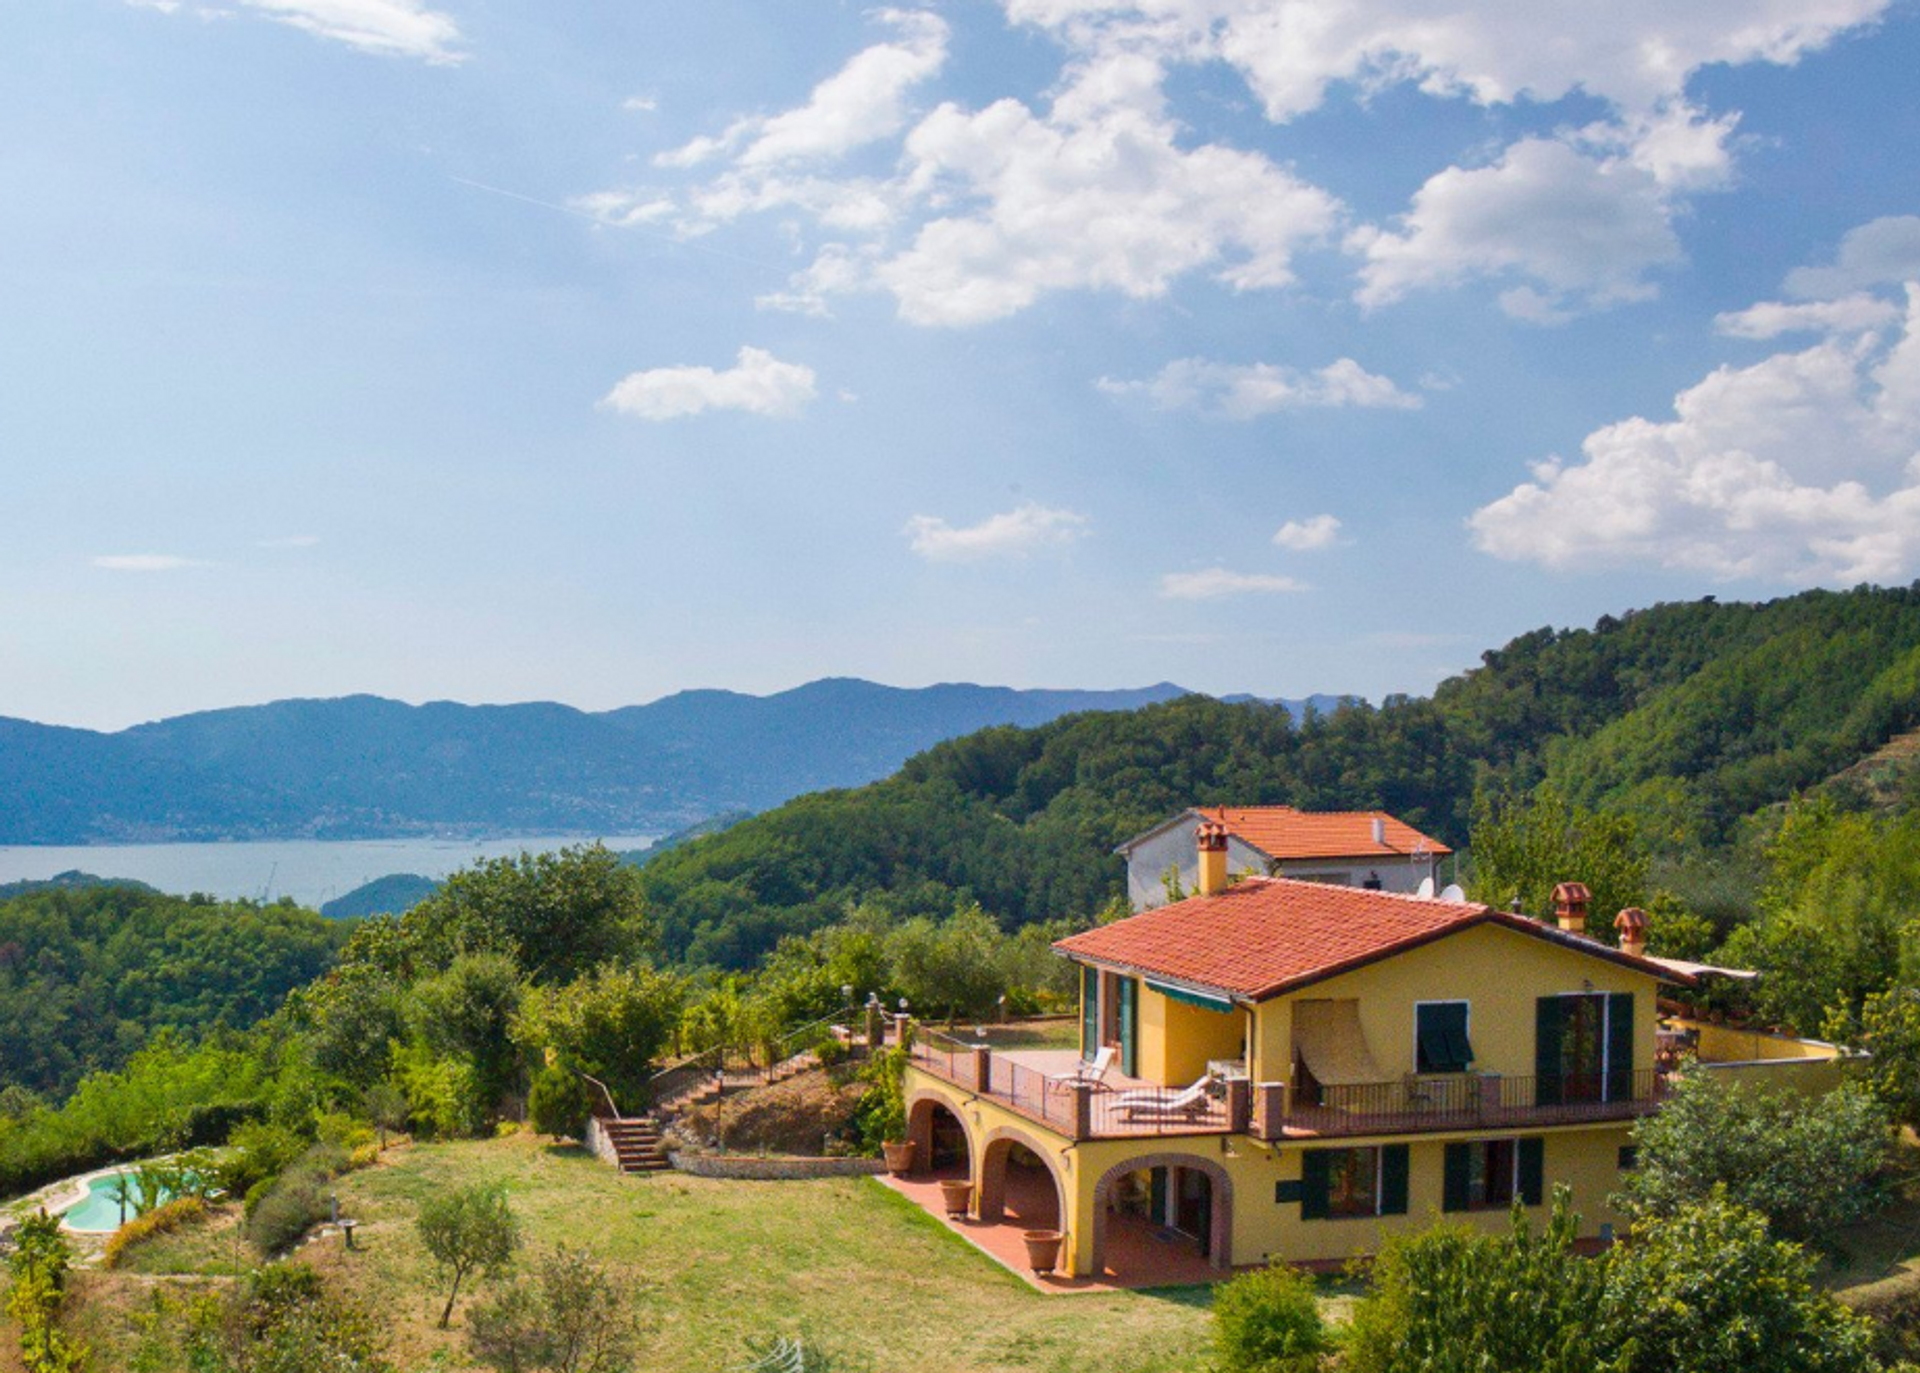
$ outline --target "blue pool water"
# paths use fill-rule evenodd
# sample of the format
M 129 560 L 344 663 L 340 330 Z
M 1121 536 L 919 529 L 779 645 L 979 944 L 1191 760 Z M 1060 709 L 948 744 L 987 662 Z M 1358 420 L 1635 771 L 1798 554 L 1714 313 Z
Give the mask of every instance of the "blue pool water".
M 67 1227 L 79 1232 L 102 1233 L 117 1230 L 121 1223 L 121 1209 L 114 1192 L 120 1173 L 111 1173 L 92 1179 L 88 1184 L 88 1195 L 62 1214 Z M 130 1196 L 126 1215 L 130 1220 L 135 1213 L 135 1198 Z M 171 1199 L 163 1194 L 162 1201 Z

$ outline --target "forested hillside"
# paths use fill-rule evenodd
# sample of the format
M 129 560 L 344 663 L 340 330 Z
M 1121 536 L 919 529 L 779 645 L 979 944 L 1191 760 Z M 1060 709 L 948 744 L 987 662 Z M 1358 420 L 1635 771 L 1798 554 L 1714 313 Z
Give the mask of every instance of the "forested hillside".
M 994 728 L 942 744 L 910 760 L 894 778 L 857 790 L 812 795 L 656 858 L 642 874 L 668 949 L 690 961 L 747 967 L 778 939 L 834 920 L 849 900 L 881 893 L 902 913 L 942 911 L 965 894 L 1010 925 L 1057 916 L 1085 918 L 1121 892 L 1113 845 L 1183 805 L 1287 803 L 1322 809 L 1385 808 L 1457 846 L 1465 844 L 1475 789 L 1527 789 L 1546 779 L 1576 800 L 1628 813 L 1654 848 L 1711 848 L 1727 843 L 1741 817 L 1817 784 L 1920 719 L 1920 586 L 1804 594 L 1759 605 L 1700 602 L 1656 606 L 1576 630 L 1539 629 L 1483 656 L 1482 666 L 1443 683 L 1433 697 L 1348 706 L 1297 725 L 1286 709 L 1189 697 L 1131 713 L 1074 715 L 1035 729 Z
M 350 929 L 288 904 L 217 903 L 205 898 L 178 898 L 131 885 L 103 885 L 74 889 L 50 889 L 0 903 L 0 1087 L 19 1086 L 59 1100 L 88 1072 L 119 1068 L 162 1029 L 193 1036 L 217 1026 L 248 1027 L 277 1009 L 289 991 L 313 980 L 331 966 Z

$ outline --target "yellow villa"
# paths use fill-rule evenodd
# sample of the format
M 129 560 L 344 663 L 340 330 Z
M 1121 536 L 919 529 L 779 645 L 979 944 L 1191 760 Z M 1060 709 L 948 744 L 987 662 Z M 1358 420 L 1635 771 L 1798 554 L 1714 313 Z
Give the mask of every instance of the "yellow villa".
M 1329 1264 L 1374 1251 L 1388 1231 L 1425 1226 L 1437 1214 L 1502 1225 L 1513 1200 L 1539 1207 L 1557 1184 L 1568 1184 L 1589 1236 L 1603 1240 L 1617 1221 L 1607 1202 L 1631 1160 L 1629 1125 L 1659 1105 L 1666 1076 L 1684 1053 L 1720 1070 L 1822 1089 L 1835 1081 L 1839 1049 L 1661 1017 L 1661 987 L 1689 988 L 1700 969 L 1645 957 L 1640 913 L 1622 913 L 1623 948 L 1585 936 L 1585 888 L 1563 884 L 1557 925 L 1473 903 L 1276 877 L 1228 878 L 1225 830 L 1207 821 L 1196 831 L 1199 894 L 1061 940 L 1055 948 L 1082 970 L 1080 1051 L 998 1050 L 921 1028 L 905 1076 L 909 1129 L 920 1171 L 972 1182 L 970 1226 L 1000 1224 L 1062 1233 L 1060 1273 L 1120 1282 L 1176 1281 L 1272 1260 Z

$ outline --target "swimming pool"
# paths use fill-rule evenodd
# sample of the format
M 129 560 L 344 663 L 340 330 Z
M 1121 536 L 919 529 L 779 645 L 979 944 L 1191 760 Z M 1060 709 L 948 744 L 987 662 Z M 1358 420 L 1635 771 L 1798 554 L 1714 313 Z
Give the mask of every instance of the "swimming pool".
M 114 1191 L 124 1170 L 92 1178 L 87 1185 L 87 1195 L 62 1214 L 63 1225 L 72 1230 L 85 1233 L 107 1233 L 118 1229 L 121 1223 L 121 1208 Z M 137 1193 L 129 1196 L 126 1211 L 127 1218 L 132 1219 L 136 1212 Z M 161 1201 L 171 1200 L 170 1194 L 162 1192 Z

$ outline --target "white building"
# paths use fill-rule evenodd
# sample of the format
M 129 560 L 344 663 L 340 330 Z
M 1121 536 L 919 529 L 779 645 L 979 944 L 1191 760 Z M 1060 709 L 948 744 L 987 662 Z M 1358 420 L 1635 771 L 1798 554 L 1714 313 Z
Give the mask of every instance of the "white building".
M 1194 893 L 1199 887 L 1195 829 L 1203 823 L 1220 824 L 1226 831 L 1228 873 L 1276 876 L 1411 893 L 1430 877 L 1438 886 L 1438 865 L 1452 850 L 1384 812 L 1305 812 L 1289 806 L 1189 808 L 1122 844 L 1114 851 L 1128 860 L 1128 895 L 1136 912 L 1163 905 L 1174 895 Z

